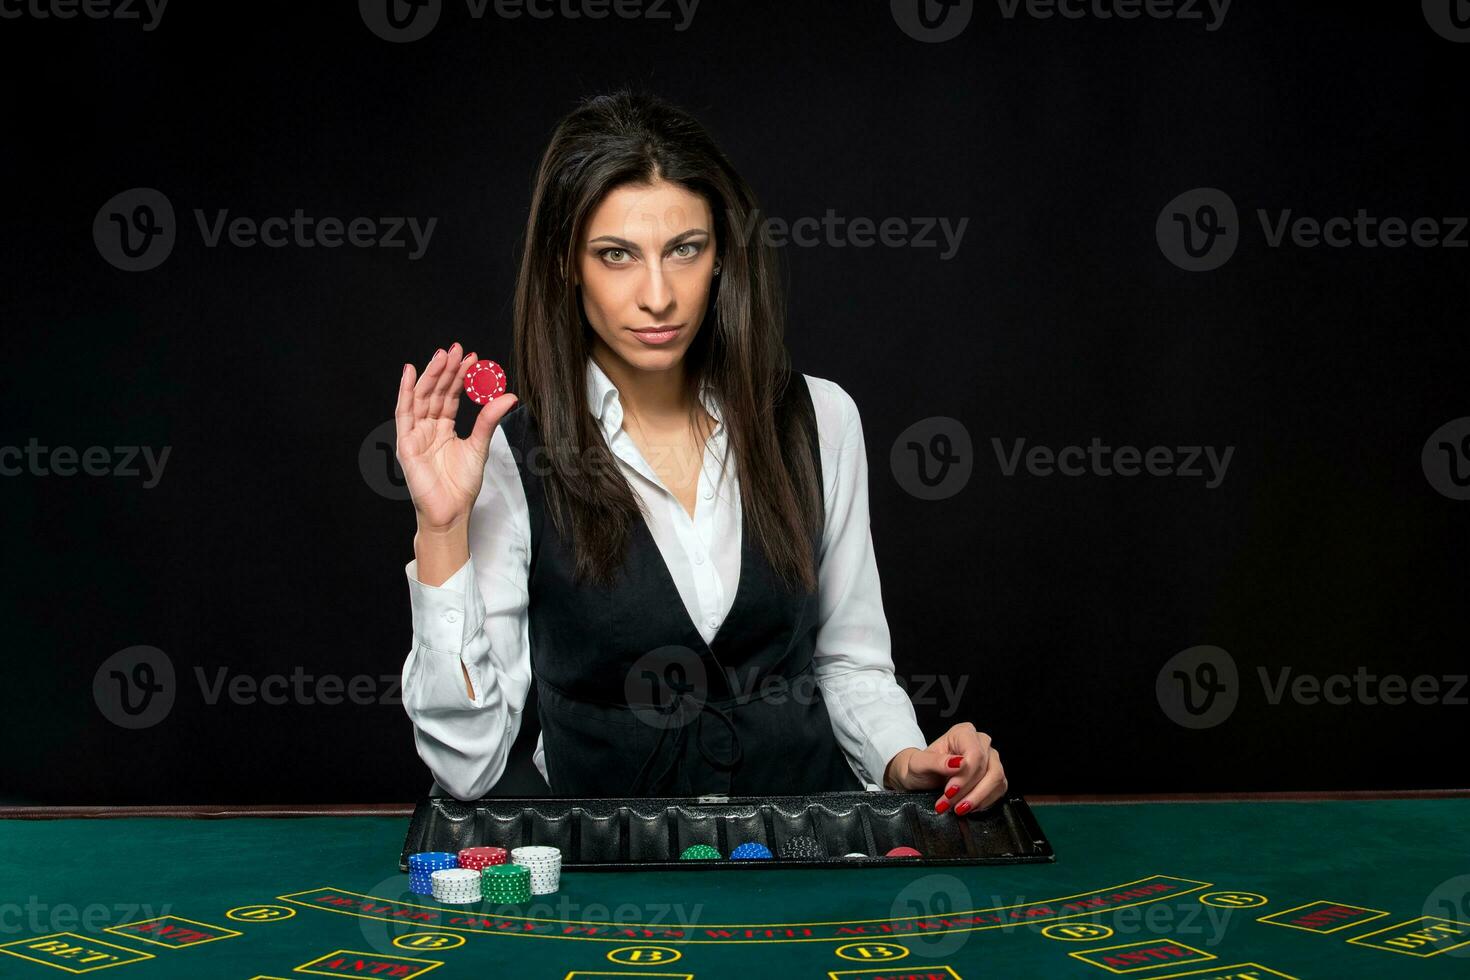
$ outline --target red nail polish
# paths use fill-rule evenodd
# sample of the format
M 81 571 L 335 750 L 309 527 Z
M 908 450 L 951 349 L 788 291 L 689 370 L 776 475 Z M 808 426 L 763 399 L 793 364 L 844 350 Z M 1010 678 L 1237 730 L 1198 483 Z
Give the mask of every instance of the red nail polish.
M 947 811 L 950 805 L 948 799 L 941 799 L 936 805 L 934 810 L 938 813 L 943 813 Z
M 947 764 L 949 768 L 959 768 L 962 764 L 963 759 L 959 756 L 954 756 L 949 759 Z
M 967 800 L 957 805 L 955 809 L 956 815 L 963 815 L 969 811 L 972 807 L 971 801 Z
M 951 798 L 958 793 L 958 786 L 950 785 L 945 789 L 944 794 L 946 798 Z

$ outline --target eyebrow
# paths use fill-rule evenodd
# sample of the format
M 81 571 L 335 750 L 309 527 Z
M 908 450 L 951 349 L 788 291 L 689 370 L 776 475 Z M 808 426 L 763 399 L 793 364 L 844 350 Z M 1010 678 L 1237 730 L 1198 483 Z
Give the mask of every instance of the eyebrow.
M 599 243 L 609 243 L 631 251 L 640 251 L 639 246 L 628 240 L 614 235 L 601 235 L 588 241 L 589 246 Z M 709 233 L 705 228 L 692 228 L 678 234 L 668 240 L 664 245 L 665 249 L 672 247 L 686 239 L 699 236 L 708 237 Z

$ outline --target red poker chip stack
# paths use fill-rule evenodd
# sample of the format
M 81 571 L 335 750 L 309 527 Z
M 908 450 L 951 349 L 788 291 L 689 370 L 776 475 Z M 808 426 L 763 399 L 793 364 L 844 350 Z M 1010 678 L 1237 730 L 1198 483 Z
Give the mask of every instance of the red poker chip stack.
M 477 871 L 481 871 L 488 866 L 505 864 L 509 862 L 508 852 L 502 848 L 491 846 L 478 846 L 464 849 L 458 852 L 458 867 Z

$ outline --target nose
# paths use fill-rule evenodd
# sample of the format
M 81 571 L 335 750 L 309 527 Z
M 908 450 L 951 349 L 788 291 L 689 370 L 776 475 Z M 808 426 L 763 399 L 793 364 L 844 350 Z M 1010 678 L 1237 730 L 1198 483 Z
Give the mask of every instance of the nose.
M 656 316 L 668 310 L 675 300 L 674 289 L 670 278 L 662 268 L 662 262 L 647 264 L 647 271 L 639 287 L 638 296 L 639 307 Z

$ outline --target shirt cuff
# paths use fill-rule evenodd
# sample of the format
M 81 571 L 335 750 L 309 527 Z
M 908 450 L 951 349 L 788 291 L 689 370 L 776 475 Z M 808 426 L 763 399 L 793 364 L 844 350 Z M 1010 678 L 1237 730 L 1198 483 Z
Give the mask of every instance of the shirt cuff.
M 921 729 L 916 725 L 901 725 L 885 729 L 869 737 L 862 751 L 861 763 L 868 774 L 870 781 L 880 789 L 885 789 L 884 774 L 888 764 L 901 750 L 911 747 L 922 750 L 928 746 Z
M 431 651 L 459 657 L 467 640 L 485 619 L 482 599 L 476 586 L 471 558 L 440 586 L 430 586 L 419 581 L 416 558 L 406 564 L 405 573 L 409 585 L 414 637 L 416 642 Z

